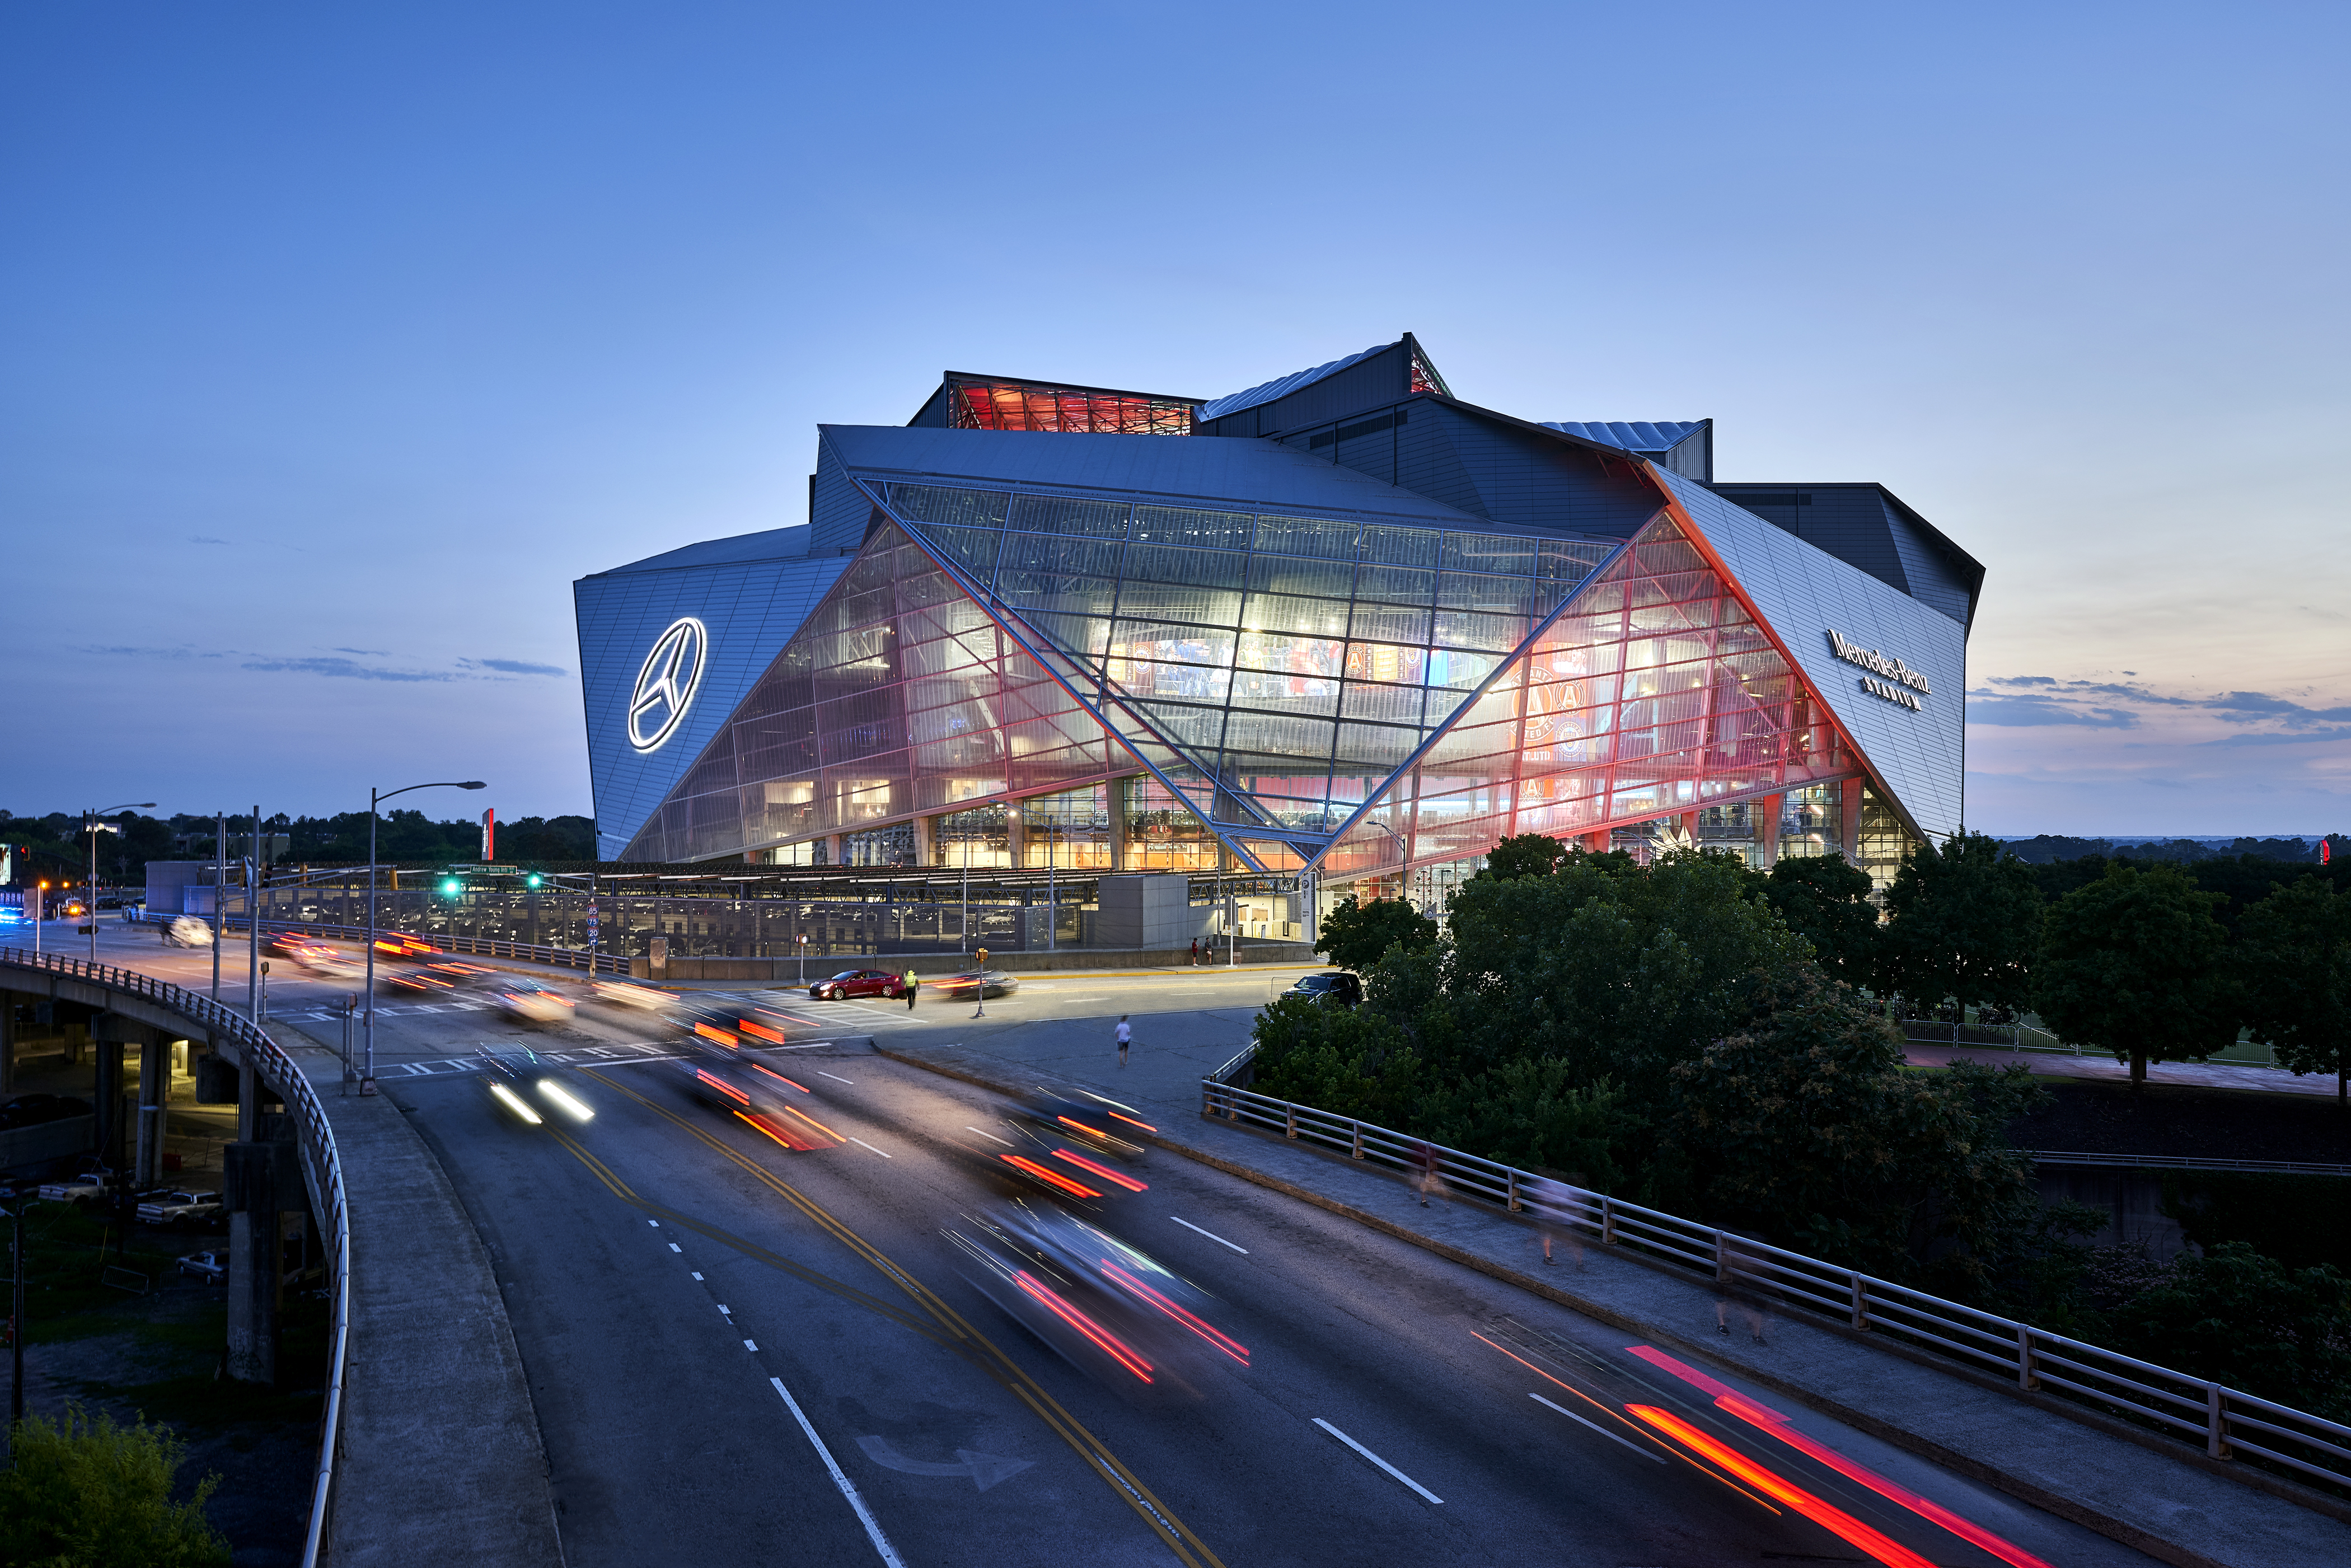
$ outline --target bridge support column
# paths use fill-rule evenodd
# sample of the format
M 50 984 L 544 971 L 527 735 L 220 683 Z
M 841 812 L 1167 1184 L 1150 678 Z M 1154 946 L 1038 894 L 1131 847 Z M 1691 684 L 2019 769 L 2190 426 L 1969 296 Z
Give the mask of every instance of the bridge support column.
M 15 1035 L 16 1001 L 15 993 L 0 990 L 0 1098 L 15 1093 L 16 1040 Z
M 225 1281 L 227 1317 L 227 1374 L 239 1381 L 269 1385 L 276 1383 L 282 1270 L 281 1199 L 298 1197 L 299 1175 L 292 1143 L 246 1141 L 231 1144 L 224 1151 L 224 1202 L 229 1212 L 229 1260 Z
M 133 1168 L 134 1186 L 141 1191 L 160 1186 L 165 1117 L 172 1073 L 171 1064 L 174 1045 L 185 1042 L 167 1041 L 157 1037 L 142 1044 L 137 1102 L 136 1152 Z

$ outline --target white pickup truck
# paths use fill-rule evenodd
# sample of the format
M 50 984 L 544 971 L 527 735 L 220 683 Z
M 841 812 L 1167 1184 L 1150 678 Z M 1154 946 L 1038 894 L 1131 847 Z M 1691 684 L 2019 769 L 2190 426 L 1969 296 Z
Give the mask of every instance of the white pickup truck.
M 62 1180 L 42 1184 L 37 1195 L 46 1201 L 60 1201 L 78 1204 L 99 1200 L 104 1197 L 114 1178 L 111 1171 L 99 1169 L 82 1173 Z
M 213 1191 L 174 1190 L 153 1195 L 138 1205 L 136 1216 L 140 1222 L 152 1224 L 188 1224 L 206 1219 L 220 1212 L 222 1206 L 219 1193 Z

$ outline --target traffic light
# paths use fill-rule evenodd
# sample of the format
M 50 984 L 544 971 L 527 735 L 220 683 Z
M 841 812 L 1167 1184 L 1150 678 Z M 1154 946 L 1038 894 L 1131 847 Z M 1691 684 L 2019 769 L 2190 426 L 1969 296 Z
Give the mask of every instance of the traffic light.
M 532 873 L 528 874 L 526 881 L 527 887 L 535 890 L 539 888 L 543 883 L 540 873 Z
M 462 890 L 462 883 L 456 878 L 447 878 L 441 883 L 441 891 L 444 895 L 454 897 L 459 894 Z

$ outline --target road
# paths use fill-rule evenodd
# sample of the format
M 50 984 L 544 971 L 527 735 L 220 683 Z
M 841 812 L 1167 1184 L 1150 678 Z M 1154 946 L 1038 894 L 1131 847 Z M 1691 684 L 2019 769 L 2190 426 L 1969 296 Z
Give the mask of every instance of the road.
M 1072 1365 L 986 1299 L 946 1234 L 1005 1197 L 955 1150 L 967 1129 L 1001 1129 L 1011 1107 L 993 1093 L 872 1054 L 865 1039 L 1049 1061 L 1102 1051 L 1120 1012 L 1137 1022 L 1136 1109 L 1179 1114 L 1186 1076 L 1245 1032 L 1269 978 L 1251 972 L 1040 978 L 973 1019 L 971 1004 L 818 1003 L 767 992 L 788 1043 L 766 1056 L 810 1091 L 809 1114 L 844 1141 L 800 1154 L 688 1098 L 671 1037 L 645 1016 L 590 1003 L 562 1028 L 509 1025 L 490 1010 L 392 1010 L 378 1022 L 381 1081 L 444 1165 L 494 1260 L 543 1427 L 568 1561 L 575 1564 L 820 1563 L 1581 1563 L 1679 1568 L 1757 1562 L 2120 1564 L 2147 1558 L 1764 1393 L 1734 1376 L 1634 1352 L 1635 1338 L 1383 1235 L 1159 1149 L 1134 1169 L 1149 1186 L 1110 1215 L 1117 1235 L 1213 1295 L 1212 1322 L 1247 1349 L 1177 1392 Z M 554 1053 L 593 1121 L 522 1126 L 459 1064 L 479 1044 L 517 1041 Z M 102 953 L 185 983 L 209 973 L 206 957 L 110 936 Z M 295 1019 L 349 988 L 293 979 L 272 986 L 275 1015 Z M 310 1053 L 327 1090 L 340 1075 L 331 1054 Z

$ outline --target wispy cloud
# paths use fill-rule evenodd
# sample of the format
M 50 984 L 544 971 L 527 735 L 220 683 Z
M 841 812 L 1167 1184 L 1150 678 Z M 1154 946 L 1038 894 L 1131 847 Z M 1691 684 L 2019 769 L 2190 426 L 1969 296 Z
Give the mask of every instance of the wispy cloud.
M 226 546 L 232 542 L 219 538 L 208 536 L 190 536 L 190 542 L 202 545 Z
M 361 656 L 390 657 L 390 650 L 371 650 L 360 648 L 337 646 L 330 651 L 340 653 Z
M 176 661 L 195 658 L 217 658 L 223 656 L 216 653 L 200 652 L 188 645 L 174 647 L 157 647 L 132 645 L 80 645 L 75 651 L 86 653 Z
M 486 658 L 483 659 L 460 659 L 461 666 L 486 669 L 504 674 L 556 676 L 568 675 L 569 672 L 565 667 L 506 659 Z
M 2122 708 L 2072 706 L 2039 694 L 1970 693 L 1966 707 L 1970 723 L 2018 727 L 2064 726 L 2126 729 L 2139 727 L 2139 716 Z
M 249 671 L 307 674 L 329 677 L 404 683 L 448 682 L 461 678 L 454 672 L 401 671 L 360 664 L 350 659 L 336 657 L 309 657 L 302 658 L 248 658 L 240 667 Z
M 2230 725 L 2293 730 L 2325 730 L 2351 722 L 2351 706 L 2314 706 L 2278 694 L 2241 691 L 2185 695 L 2159 692 L 2141 683 L 2071 680 L 2042 675 L 1992 677 L 1985 688 L 1970 693 L 1970 717 L 1975 722 L 1992 725 L 2030 726 L 2071 724 L 2106 727 L 2137 727 L 2137 716 L 2131 710 L 2171 710 L 2181 715 L 2195 714 Z

